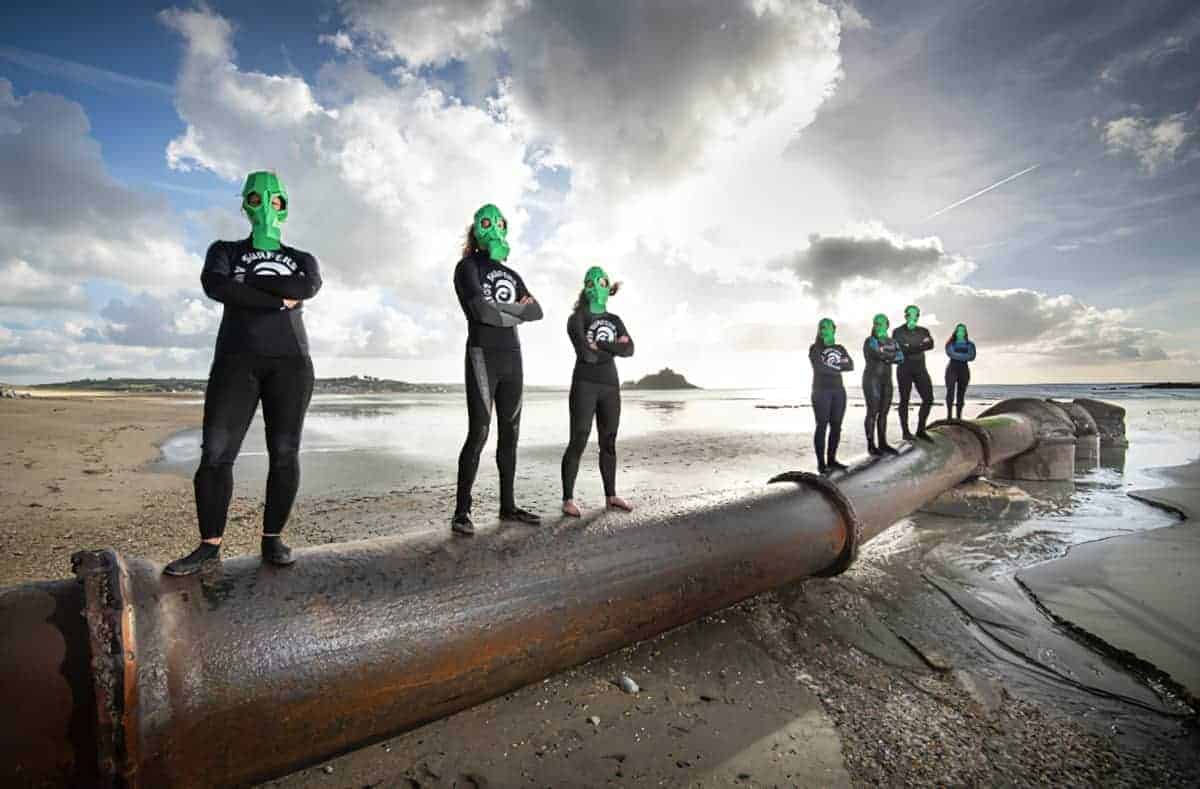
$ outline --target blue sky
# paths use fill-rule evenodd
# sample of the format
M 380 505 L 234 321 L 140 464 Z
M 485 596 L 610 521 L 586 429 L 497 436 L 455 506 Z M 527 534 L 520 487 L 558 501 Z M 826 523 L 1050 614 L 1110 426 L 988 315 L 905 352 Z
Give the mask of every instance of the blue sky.
M 329 285 L 306 310 L 319 375 L 364 373 L 416 380 L 456 380 L 464 328 L 447 279 L 462 230 L 477 204 L 496 201 L 514 226 L 514 263 L 547 308 L 548 320 L 523 332 L 532 383 L 563 383 L 572 357 L 560 327 L 584 269 L 600 262 L 628 286 L 613 304 L 639 339 L 630 376 L 671 364 L 705 385 L 806 385 L 805 348 L 821 315 L 837 318 L 847 347 L 857 347 L 873 314 L 918 302 L 935 333 L 963 319 L 980 345 L 979 382 L 1200 378 L 1200 283 L 1195 250 L 1200 247 L 1200 10 L 1191 2 L 1068 2 L 1044 4 L 792 0 L 771 4 L 716 0 L 672 4 L 346 0 L 289 4 L 286 13 L 262 4 L 10 3 L 0 10 L 0 163 L 8 176 L 0 201 L 0 380 L 26 382 L 109 375 L 204 375 L 221 310 L 197 286 L 207 243 L 245 233 L 235 197 L 245 171 L 273 166 L 293 190 L 285 241 L 318 254 Z M 935 217 L 938 210 L 1032 166 L 1029 172 Z

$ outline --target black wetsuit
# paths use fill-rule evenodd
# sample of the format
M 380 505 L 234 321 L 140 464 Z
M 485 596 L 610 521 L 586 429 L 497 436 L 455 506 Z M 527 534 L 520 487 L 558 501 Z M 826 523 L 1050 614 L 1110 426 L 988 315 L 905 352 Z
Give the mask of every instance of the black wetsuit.
M 629 357 L 635 352 L 632 337 L 625 343 L 616 342 L 621 336 L 629 337 L 621 318 L 609 312 L 594 315 L 586 306 L 572 313 L 567 322 L 567 332 L 577 355 L 569 398 L 570 422 L 570 439 L 561 462 L 563 501 L 574 499 L 574 486 L 581 457 L 591 432 L 591 423 L 594 415 L 599 435 L 599 464 L 606 498 L 615 496 L 616 454 L 615 448 L 621 409 L 620 384 L 614 360 L 614 356 Z M 592 350 L 588 343 L 594 343 L 599 350 Z
M 232 469 L 246 432 L 261 399 L 269 462 L 263 529 L 266 534 L 278 534 L 285 525 L 299 485 L 300 469 L 298 457 L 304 417 L 312 394 L 314 376 L 302 314 L 303 305 L 285 310 L 282 299 L 307 300 L 316 295 L 322 283 L 316 257 L 285 245 L 274 251 L 257 250 L 249 240 L 213 243 L 208 250 L 201 279 L 206 295 L 225 304 L 205 396 L 201 461 L 193 480 L 201 538 L 222 537 L 233 489 Z
M 864 342 L 863 350 L 866 363 L 863 374 L 862 385 L 866 405 L 865 430 L 869 453 L 876 454 L 875 449 L 888 447 L 886 435 L 887 418 L 893 398 L 892 365 L 902 363 L 904 356 L 897 343 L 890 337 L 880 340 L 872 334 Z
M 893 338 L 899 346 L 904 355 L 904 359 L 897 369 L 897 383 L 899 390 L 899 415 L 904 439 L 911 439 L 912 435 L 908 426 L 908 411 L 910 395 L 914 384 L 921 398 L 919 413 L 917 432 L 922 434 L 934 402 L 932 383 L 925 365 L 924 353 L 934 347 L 934 339 L 924 327 L 918 326 L 910 330 L 905 324 L 893 330 Z
M 465 357 L 465 376 L 469 431 L 459 456 L 455 515 L 469 515 L 472 503 L 471 494 L 482 450 L 488 438 L 493 407 L 497 410 L 498 437 L 497 452 L 502 512 L 515 510 L 513 489 L 523 390 L 522 356 L 516 327 L 519 323 L 542 319 L 542 310 L 536 302 L 523 305 L 519 303 L 529 292 L 520 276 L 505 264 L 491 260 L 484 252 L 477 252 L 459 261 L 454 274 L 455 291 L 469 325 Z
M 842 380 L 842 373 L 853 370 L 853 360 L 840 343 L 826 346 L 820 340 L 809 347 L 809 358 L 813 369 L 812 402 L 816 423 L 814 438 L 814 447 L 817 457 L 819 470 L 824 472 L 828 466 L 836 462 L 836 454 L 840 441 L 840 431 L 846 407 L 846 394 Z M 828 446 L 825 438 L 828 429 Z
M 961 419 L 965 398 L 965 392 L 970 380 L 969 362 L 975 361 L 976 355 L 976 349 L 974 343 L 968 340 L 962 342 L 954 341 L 948 342 L 945 347 L 946 353 L 950 358 L 945 371 L 947 418 L 950 417 L 952 404 L 956 405 L 958 419 Z

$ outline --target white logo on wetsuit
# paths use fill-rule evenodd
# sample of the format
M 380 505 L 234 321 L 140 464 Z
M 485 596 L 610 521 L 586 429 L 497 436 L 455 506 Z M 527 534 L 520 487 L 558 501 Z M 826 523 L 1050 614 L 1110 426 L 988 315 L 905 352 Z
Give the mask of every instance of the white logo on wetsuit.
M 260 250 L 255 250 L 241 256 L 240 264 L 235 266 L 234 272 L 235 276 L 245 275 L 247 269 L 260 276 L 289 276 L 294 275 L 298 267 L 291 257 L 272 251 Z
M 507 272 L 500 269 L 494 269 L 486 274 L 482 284 L 482 291 L 485 299 L 498 303 L 512 304 L 517 302 L 517 281 Z
M 822 358 L 825 365 L 832 368 L 837 368 L 841 366 L 844 358 L 842 353 L 837 347 L 827 347 L 822 352 Z
M 589 343 L 604 342 L 615 342 L 618 337 L 617 327 L 613 322 L 606 318 L 600 318 L 592 322 L 589 326 L 586 333 L 586 338 Z

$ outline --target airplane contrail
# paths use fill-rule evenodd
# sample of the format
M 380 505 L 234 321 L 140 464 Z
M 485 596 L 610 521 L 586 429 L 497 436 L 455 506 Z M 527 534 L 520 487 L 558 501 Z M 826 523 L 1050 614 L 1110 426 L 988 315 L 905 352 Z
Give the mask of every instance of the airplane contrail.
M 1007 177 L 958 201 L 947 206 L 935 212 L 922 221 L 927 221 L 940 215 L 967 202 L 1019 177 L 1030 172 L 1040 166 L 1038 163 L 1034 165 Z

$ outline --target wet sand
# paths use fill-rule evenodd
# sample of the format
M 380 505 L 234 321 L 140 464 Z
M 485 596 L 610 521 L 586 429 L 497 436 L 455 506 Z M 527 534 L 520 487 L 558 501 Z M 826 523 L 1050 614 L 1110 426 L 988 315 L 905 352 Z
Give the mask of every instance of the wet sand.
M 450 717 L 275 781 L 278 787 L 664 785 L 668 786 L 1017 785 L 1180 785 L 1200 781 L 1197 739 L 1165 718 L 1166 737 L 1122 738 L 1106 709 L 1089 696 L 1066 706 L 1060 696 L 1039 698 L 995 671 L 951 603 L 921 578 L 932 533 L 915 537 L 911 523 L 868 544 L 852 572 L 833 580 L 815 579 L 778 590 Z M 190 479 L 146 470 L 161 440 L 200 421 L 200 407 L 161 398 L 0 400 L 2 488 L 0 511 L 0 585 L 70 575 L 69 555 L 82 548 L 113 547 L 163 563 L 191 548 L 196 537 Z M 695 490 L 753 486 L 780 467 L 811 467 L 791 437 L 714 436 L 676 431 L 623 445 L 623 456 L 639 466 L 623 478 L 623 492 L 638 502 L 670 502 Z M 343 541 L 387 532 L 446 534 L 446 509 L 453 487 L 445 480 L 417 475 L 389 492 L 301 497 L 288 530 L 295 545 Z M 521 488 L 546 513 L 556 500 L 554 451 L 534 448 L 522 454 Z M 257 550 L 258 495 L 235 498 L 225 555 Z M 483 465 L 479 487 L 479 512 L 494 510 L 494 471 Z M 613 683 L 625 673 L 642 687 L 634 696 Z M 595 476 L 590 449 L 580 479 Z M 594 490 L 586 487 L 580 496 L 595 505 Z M 481 518 L 483 533 L 502 527 Z M 850 435 L 847 456 L 859 451 Z
M 1022 570 L 1016 577 L 1057 620 L 1096 642 L 1096 648 L 1124 656 L 1127 662 L 1140 667 L 1147 677 L 1163 681 L 1194 702 L 1200 698 L 1200 580 L 1200 532 L 1195 519 L 1200 510 L 1200 461 L 1186 465 L 1152 472 L 1174 484 L 1159 489 L 1134 491 L 1129 495 L 1183 515 L 1184 522 L 1173 526 L 1074 546 L 1065 557 Z

